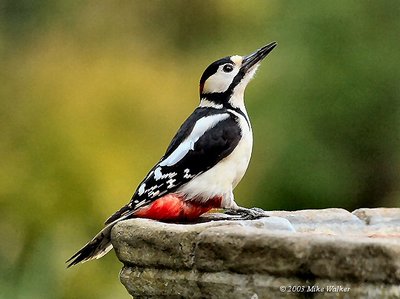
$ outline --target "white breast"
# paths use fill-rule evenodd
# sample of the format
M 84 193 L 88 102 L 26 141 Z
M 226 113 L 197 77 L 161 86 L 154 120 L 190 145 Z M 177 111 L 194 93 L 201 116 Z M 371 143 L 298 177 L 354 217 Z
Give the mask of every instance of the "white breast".
M 217 196 L 223 196 L 223 207 L 230 207 L 235 205 L 232 192 L 244 175 L 249 163 L 251 155 L 253 142 L 252 131 L 244 117 L 240 114 L 234 111 L 230 111 L 238 116 L 240 126 L 242 131 L 242 137 L 238 144 L 231 154 L 222 160 L 210 169 L 179 188 L 178 193 L 182 193 L 187 199 L 192 199 L 194 198 L 206 201 L 210 198 Z

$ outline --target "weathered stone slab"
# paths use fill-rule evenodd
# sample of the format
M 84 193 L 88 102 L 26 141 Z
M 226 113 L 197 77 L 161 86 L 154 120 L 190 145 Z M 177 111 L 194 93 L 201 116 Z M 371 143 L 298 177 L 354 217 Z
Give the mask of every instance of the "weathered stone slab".
M 400 208 L 369 208 L 371 209 L 364 208 L 355 210 L 352 214 L 353 214 L 362 220 L 368 225 L 385 224 L 391 226 L 400 226 Z
M 227 225 L 226 222 L 205 223 L 192 225 L 174 224 L 163 223 L 145 219 L 131 219 L 117 224 L 112 231 L 112 242 L 118 257 L 122 262 L 139 266 L 160 266 L 174 268 L 191 268 L 193 265 L 193 254 L 196 241 L 196 236 L 210 225 L 214 226 Z M 241 224 L 232 223 L 228 225 L 236 226 Z
M 340 234 L 352 232 L 358 233 L 364 228 L 365 224 L 361 219 L 346 210 L 337 208 L 329 208 L 331 209 L 290 211 L 275 211 L 269 212 L 271 215 L 286 218 L 294 227 L 297 232 L 312 232 L 326 234 Z
M 193 265 L 194 249 L 197 242 L 197 235 L 206 230 L 212 228 L 222 227 L 237 228 L 246 227 L 252 230 L 266 229 L 277 231 L 292 231 L 294 230 L 290 223 L 286 219 L 277 217 L 269 217 L 256 220 L 236 221 L 229 220 L 215 221 L 193 224 L 175 224 L 163 223 L 146 219 L 132 219 L 118 223 L 112 230 L 112 241 L 117 255 L 122 262 L 140 266 L 160 266 L 174 268 L 191 268 Z
M 134 298 L 189 298 L 193 299 L 200 298 L 229 298 L 236 299 L 247 298 L 251 299 L 300 298 L 400 298 L 400 285 L 390 285 L 379 283 L 336 281 L 318 279 L 316 280 L 307 280 L 294 277 L 277 277 L 264 274 L 257 274 L 247 275 L 228 272 L 202 273 L 197 271 L 181 270 L 176 271 L 167 269 L 124 267 L 120 274 L 121 281 Z
M 225 227 L 224 229 L 216 228 L 205 231 L 198 236 L 198 242 L 195 251 L 195 264 L 196 268 L 202 271 L 212 272 L 217 271 L 232 271 L 238 273 L 268 273 L 284 275 L 291 275 L 300 271 L 309 253 L 307 246 L 301 244 L 301 239 L 292 232 L 269 232 L 265 230 L 259 230 L 255 231 L 248 228 L 238 227 Z
M 268 212 L 271 217 L 251 221 L 235 220 L 225 214 L 209 214 L 202 217 L 201 223 L 191 224 L 171 224 L 142 219 L 127 220 L 117 224 L 112 231 L 112 241 L 118 257 L 125 265 L 120 275 L 121 281 L 135 298 L 143 296 L 147 298 L 293 298 L 308 296 L 298 290 L 294 292 L 282 291 L 281 286 L 288 288 L 295 286 L 318 286 L 307 290 L 316 298 L 400 298 L 400 209 L 360 209 L 351 213 L 342 209 L 323 209 L 325 210 L 283 211 Z M 320 291 L 319 286 L 332 286 L 329 290 Z M 348 287 L 352 290 L 348 292 L 334 286 Z
M 225 227 L 220 227 L 205 231 L 199 235 L 195 253 L 195 267 L 200 270 L 209 272 L 218 271 L 232 271 L 238 273 L 266 273 L 283 276 L 294 275 L 336 279 L 345 278 L 355 281 L 379 281 L 392 283 L 400 281 L 400 241 L 371 239 L 365 237 L 357 238 L 346 236 L 338 236 L 303 233 L 279 233 L 262 230 L 256 232 L 242 227 L 237 228 Z
M 285 293 L 280 290 L 280 286 L 287 286 L 291 284 L 301 285 L 303 281 L 296 279 L 277 278 L 267 275 L 248 275 L 224 272 L 206 273 L 185 270 L 179 271 L 149 268 L 126 267 L 122 269 L 120 276 L 121 281 L 125 286 L 130 294 L 136 298 L 147 294 L 145 298 L 228 298 L 232 299 L 251 298 L 296 298 L 296 294 Z
M 400 238 L 400 208 L 377 208 L 373 209 L 358 209 L 353 212 L 353 214 L 361 219 L 366 225 L 364 228 L 364 233 L 368 236 L 372 238 L 379 238 L 396 239 Z
M 400 240 L 393 240 L 371 239 L 364 237 L 357 238 L 345 236 L 339 237 L 320 236 L 318 237 L 311 237 L 309 241 L 310 251 L 309 259 L 307 266 L 312 274 L 319 278 L 328 278 L 332 280 L 342 280 L 359 282 L 366 281 L 371 282 L 394 283 L 400 284 Z

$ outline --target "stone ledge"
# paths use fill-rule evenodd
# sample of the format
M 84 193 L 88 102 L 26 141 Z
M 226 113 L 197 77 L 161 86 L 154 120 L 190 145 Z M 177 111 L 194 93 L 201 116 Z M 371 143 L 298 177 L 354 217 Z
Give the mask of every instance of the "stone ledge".
M 195 298 L 221 298 L 218 294 L 222 295 L 229 291 L 230 298 L 287 298 L 300 296 L 302 292 L 296 293 L 281 292 L 279 286 L 340 286 L 349 288 L 349 292 L 315 292 L 316 297 L 320 296 L 352 298 L 367 297 L 400 298 L 400 209 L 385 209 L 360 209 L 351 213 L 342 209 L 307 210 L 291 212 L 283 211 L 268 212 L 271 217 L 255 220 L 235 221 L 225 214 L 207 214 L 196 224 L 171 224 L 142 219 L 133 219 L 118 223 L 112 230 L 112 241 L 118 257 L 125 265 L 120 275 L 121 281 L 130 293 L 136 297 L 165 296 Z
M 217 298 L 215 299 L 224 298 L 237 299 L 246 298 L 322 298 L 400 298 L 399 286 L 379 283 L 374 284 L 366 282 L 351 283 L 344 281 L 334 281 L 319 279 L 311 280 L 303 280 L 296 278 L 277 277 L 264 274 L 258 274 L 246 275 L 242 274 L 221 272 L 211 273 L 203 273 L 196 271 L 176 271 L 167 269 L 163 270 L 151 268 L 124 267 L 120 274 L 121 281 L 135 298 Z M 300 287 L 304 291 L 296 292 L 289 292 L 289 287 Z M 335 292 L 335 287 L 343 287 L 343 292 Z M 283 286 L 287 289 L 282 292 L 280 288 Z M 314 293 L 310 295 L 306 296 L 305 293 Z M 312 287 L 319 286 L 320 290 Z

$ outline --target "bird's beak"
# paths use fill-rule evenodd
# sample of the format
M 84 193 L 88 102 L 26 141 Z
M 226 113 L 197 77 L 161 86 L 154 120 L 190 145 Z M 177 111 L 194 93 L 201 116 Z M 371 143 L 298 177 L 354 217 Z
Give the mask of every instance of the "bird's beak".
M 277 46 L 277 42 L 272 42 L 267 45 L 259 49 L 253 53 L 247 56 L 243 57 L 242 66 L 241 65 L 241 70 L 245 73 L 255 65 L 260 62 Z

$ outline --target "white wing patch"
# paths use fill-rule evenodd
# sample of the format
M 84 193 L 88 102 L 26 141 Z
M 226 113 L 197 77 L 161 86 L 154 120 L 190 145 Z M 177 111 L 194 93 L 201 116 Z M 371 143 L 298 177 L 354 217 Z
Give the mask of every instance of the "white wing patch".
M 176 172 L 172 172 L 164 174 L 162 174 L 162 169 L 160 166 L 156 168 L 154 172 L 154 177 L 156 181 L 163 179 L 171 179 L 177 175 L 177 173 Z
M 154 172 L 154 176 L 155 180 L 157 180 L 161 179 L 162 176 L 161 167 L 157 167 Z
M 161 186 L 157 185 L 155 185 L 153 186 L 147 190 L 148 194 L 149 197 L 152 198 L 160 194 L 160 191 L 157 189 Z
M 139 188 L 138 190 L 138 194 L 139 196 L 143 195 L 143 194 L 145 191 L 146 184 L 144 183 L 142 183 Z
M 175 188 L 175 184 L 174 184 L 176 181 L 176 179 L 172 179 L 172 178 L 168 180 L 167 183 L 168 184 L 167 187 L 169 189 L 173 188 L 174 186 Z
M 186 179 L 190 179 L 194 177 L 195 176 L 190 174 L 190 169 L 186 168 L 184 171 L 184 173 L 183 177 Z
M 189 150 L 193 150 L 195 144 L 201 136 L 203 136 L 206 132 L 212 128 L 218 123 L 228 118 L 230 114 L 226 113 L 221 113 L 223 114 L 218 114 L 205 117 L 198 120 L 189 136 L 163 161 L 158 166 L 170 166 L 174 165 L 178 162 L 185 157 Z M 155 171 L 155 178 L 157 181 L 157 173 L 158 167 Z M 161 168 L 159 172 L 162 177 Z

